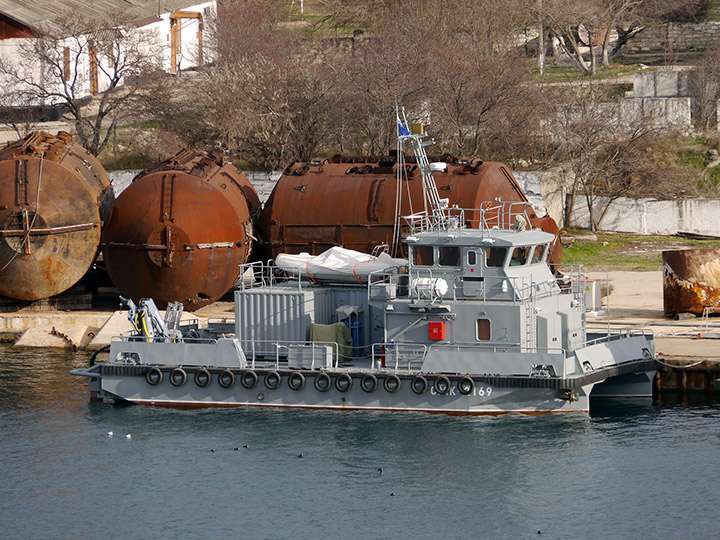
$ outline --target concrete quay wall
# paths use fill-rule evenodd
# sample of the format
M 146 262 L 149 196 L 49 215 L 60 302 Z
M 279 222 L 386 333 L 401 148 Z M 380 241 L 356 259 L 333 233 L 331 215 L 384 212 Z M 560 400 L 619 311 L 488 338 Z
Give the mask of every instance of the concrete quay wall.
M 686 233 L 720 237 L 720 222 L 717 218 L 720 214 L 720 200 L 695 199 L 675 201 L 648 199 L 637 199 L 621 198 L 612 202 L 600 224 L 602 230 L 618 232 L 631 232 L 643 234 L 653 234 L 674 235 L 680 233 Z M 579 227 L 590 228 L 589 213 L 585 199 L 576 202 L 573 214 L 572 224 Z M 608 198 L 599 198 L 594 208 L 596 220 L 608 202 Z
M 0 334 L 13 335 L 22 334 L 31 328 L 38 327 L 50 327 L 54 326 L 59 328 L 68 325 L 101 328 L 107 321 L 112 313 L 91 313 L 57 312 L 35 312 L 31 314 L 22 314 L 16 313 L 0 315 Z

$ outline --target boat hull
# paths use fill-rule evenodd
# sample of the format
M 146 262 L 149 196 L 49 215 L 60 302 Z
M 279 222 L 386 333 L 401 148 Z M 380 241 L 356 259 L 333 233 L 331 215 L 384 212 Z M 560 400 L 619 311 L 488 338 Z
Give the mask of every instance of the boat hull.
M 125 366 L 101 364 L 78 374 L 91 377 L 90 394 L 105 401 L 118 400 L 139 404 L 186 407 L 244 406 L 347 410 L 413 411 L 467 415 L 513 413 L 589 412 L 589 397 L 595 382 L 568 388 L 560 380 L 521 378 L 419 374 L 399 376 L 390 372 L 251 369 L 226 369 L 180 368 L 176 366 Z M 210 376 L 198 384 L 196 375 L 201 371 Z

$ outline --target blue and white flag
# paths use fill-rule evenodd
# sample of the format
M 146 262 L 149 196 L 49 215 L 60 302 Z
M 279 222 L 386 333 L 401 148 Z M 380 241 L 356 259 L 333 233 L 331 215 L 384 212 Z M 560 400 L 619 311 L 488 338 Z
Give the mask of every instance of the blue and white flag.
M 410 135 L 410 131 L 405 127 L 404 126 L 401 121 L 398 114 L 396 112 L 396 116 L 398 128 L 398 132 L 400 136 L 405 136 Z

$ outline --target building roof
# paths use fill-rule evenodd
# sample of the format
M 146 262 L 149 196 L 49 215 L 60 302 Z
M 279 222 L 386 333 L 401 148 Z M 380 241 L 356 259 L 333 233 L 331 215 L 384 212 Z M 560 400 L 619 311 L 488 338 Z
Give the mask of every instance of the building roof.
M 51 0 L 40 2 L 36 0 L 0 0 L 0 13 L 32 29 L 43 29 L 52 28 L 54 22 L 64 15 L 75 13 L 80 14 L 90 19 L 112 23 L 117 21 L 119 16 L 128 21 L 135 21 L 146 20 L 151 17 L 204 3 L 203 0 Z

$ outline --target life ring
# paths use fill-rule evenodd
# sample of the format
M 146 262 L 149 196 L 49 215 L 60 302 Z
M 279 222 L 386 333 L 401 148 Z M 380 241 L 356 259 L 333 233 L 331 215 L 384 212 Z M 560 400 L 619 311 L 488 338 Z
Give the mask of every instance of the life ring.
M 187 375 L 185 371 L 181 368 L 176 368 L 169 374 L 169 379 L 172 385 L 178 387 L 182 386 L 186 383 L 187 379 Z
M 267 373 L 264 378 L 264 383 L 267 388 L 271 390 L 275 390 L 275 389 L 279 388 L 282 382 L 282 377 L 278 372 L 273 370 Z
M 339 392 L 347 392 L 352 388 L 353 384 L 352 378 L 348 373 L 344 373 L 337 376 L 335 382 L 335 386 Z
M 374 392 L 377 389 L 378 383 L 377 377 L 373 374 L 369 373 L 363 376 L 360 383 L 362 390 L 368 393 Z
M 314 385 L 315 389 L 321 392 L 325 392 L 329 390 L 331 386 L 331 378 L 327 373 L 323 372 L 319 374 L 315 377 Z
M 457 388 L 461 395 L 468 395 L 473 392 L 475 387 L 473 379 L 467 375 L 460 378 L 457 383 Z
M 211 375 L 209 371 L 205 368 L 201 368 L 196 372 L 194 376 L 194 380 L 195 384 L 199 387 L 207 387 L 211 380 Z
M 418 394 L 422 394 L 426 392 L 428 387 L 428 383 L 426 378 L 422 375 L 418 375 L 413 378 L 411 384 L 411 388 L 414 393 Z
M 449 393 L 451 386 L 450 379 L 446 376 L 442 375 L 435 379 L 433 384 L 433 388 L 437 394 L 445 394 Z
M 149 384 L 154 386 L 159 384 L 163 378 L 163 373 L 158 367 L 152 367 L 148 369 L 145 375 L 146 380 Z
M 393 374 L 388 374 L 384 380 L 383 385 L 384 389 L 389 393 L 393 393 L 397 392 L 400 388 L 401 384 L 401 380 L 397 375 Z
M 258 381 L 258 375 L 253 371 L 244 371 L 241 376 L 241 384 L 244 388 L 248 389 L 252 389 L 257 385 Z
M 233 386 L 235 382 L 235 375 L 228 368 L 218 375 L 218 382 L 222 388 L 229 388 Z
M 298 391 L 304 388 L 305 384 L 305 378 L 303 374 L 299 372 L 295 372 L 288 376 L 288 385 L 293 391 Z

